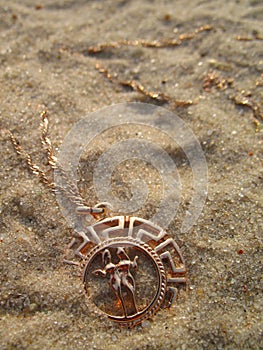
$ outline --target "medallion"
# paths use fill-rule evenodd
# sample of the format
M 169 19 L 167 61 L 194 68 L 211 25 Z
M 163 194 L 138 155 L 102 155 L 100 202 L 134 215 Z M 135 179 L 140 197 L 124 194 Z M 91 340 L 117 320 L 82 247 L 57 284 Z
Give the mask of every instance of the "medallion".
M 170 307 L 177 296 L 177 286 L 186 282 L 185 276 L 186 270 L 184 260 L 177 244 L 164 230 L 147 220 L 135 217 L 125 216 L 116 216 L 101 220 L 88 227 L 86 233 L 80 233 L 78 238 L 74 238 L 70 246 L 78 257 L 84 261 L 83 282 L 90 299 L 108 318 L 121 326 L 132 327 L 151 317 L 162 307 Z

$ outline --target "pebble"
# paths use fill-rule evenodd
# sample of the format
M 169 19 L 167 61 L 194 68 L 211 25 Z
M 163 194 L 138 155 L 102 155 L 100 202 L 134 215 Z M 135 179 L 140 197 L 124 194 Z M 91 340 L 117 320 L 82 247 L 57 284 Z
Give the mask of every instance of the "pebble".
M 146 328 L 150 327 L 150 321 L 146 320 L 144 321 L 143 321 L 141 325 L 143 327 L 141 328 Z

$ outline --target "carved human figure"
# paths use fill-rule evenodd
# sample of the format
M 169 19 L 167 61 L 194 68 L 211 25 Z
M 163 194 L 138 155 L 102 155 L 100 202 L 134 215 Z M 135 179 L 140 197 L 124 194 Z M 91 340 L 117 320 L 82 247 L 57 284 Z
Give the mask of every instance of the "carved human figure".
M 128 315 L 127 309 L 124 298 L 124 292 L 126 292 L 128 296 L 128 300 L 130 301 L 132 306 L 130 311 L 132 314 L 137 313 L 137 310 L 135 298 L 135 282 L 133 277 L 130 271 L 131 268 L 136 269 L 138 256 L 136 256 L 132 262 L 122 246 L 117 249 L 117 255 L 120 261 L 116 264 L 113 263 L 110 251 L 107 249 L 105 249 L 102 255 L 102 261 L 104 264 L 104 268 L 93 271 L 93 274 L 97 276 L 107 277 L 108 274 L 110 278 L 110 285 L 117 297 L 120 301 L 122 306 L 123 312 L 125 317 L 129 316 Z

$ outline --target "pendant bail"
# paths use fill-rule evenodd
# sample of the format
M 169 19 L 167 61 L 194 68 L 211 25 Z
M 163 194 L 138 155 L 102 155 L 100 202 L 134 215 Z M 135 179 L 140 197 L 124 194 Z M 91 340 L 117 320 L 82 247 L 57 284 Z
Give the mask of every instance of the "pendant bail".
M 100 220 L 106 217 L 110 216 L 111 212 L 112 214 L 113 209 L 112 205 L 108 202 L 101 202 L 92 207 L 84 206 L 80 206 L 76 208 L 76 213 L 80 215 L 92 215 L 96 220 Z

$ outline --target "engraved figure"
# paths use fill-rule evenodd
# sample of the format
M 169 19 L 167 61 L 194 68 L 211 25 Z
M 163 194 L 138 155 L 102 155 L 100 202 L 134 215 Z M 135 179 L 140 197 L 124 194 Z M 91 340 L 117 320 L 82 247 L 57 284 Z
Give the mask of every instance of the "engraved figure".
M 128 316 L 127 307 L 123 296 L 128 295 L 127 303 L 131 304 L 131 309 L 129 313 L 133 314 L 138 313 L 135 298 L 135 282 L 133 277 L 130 271 L 131 268 L 136 269 L 138 256 L 136 256 L 132 262 L 123 247 L 118 247 L 116 253 L 120 261 L 116 264 L 113 263 L 110 251 L 107 249 L 105 249 L 102 255 L 102 260 L 105 266 L 104 268 L 93 271 L 93 274 L 97 276 L 101 275 L 103 277 L 110 276 L 110 285 L 119 300 L 120 300 L 124 315 L 126 317 Z

